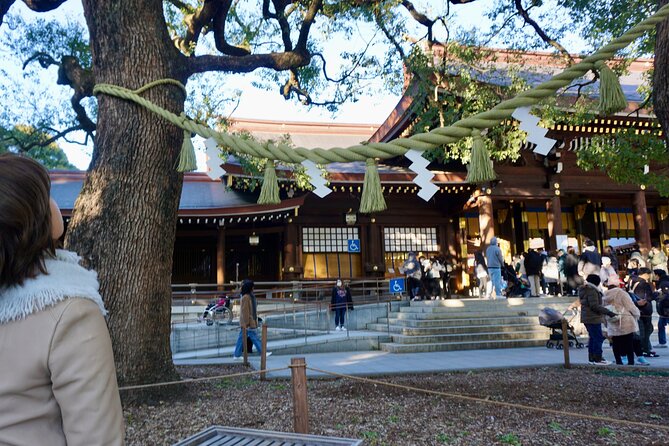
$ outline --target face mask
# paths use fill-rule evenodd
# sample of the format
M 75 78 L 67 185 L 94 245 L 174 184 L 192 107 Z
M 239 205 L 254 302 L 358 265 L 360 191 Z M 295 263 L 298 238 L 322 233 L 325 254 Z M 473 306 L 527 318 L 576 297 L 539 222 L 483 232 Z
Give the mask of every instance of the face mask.
M 342 282 L 341 281 L 337 281 L 336 284 L 337 287 L 341 287 L 342 286 Z

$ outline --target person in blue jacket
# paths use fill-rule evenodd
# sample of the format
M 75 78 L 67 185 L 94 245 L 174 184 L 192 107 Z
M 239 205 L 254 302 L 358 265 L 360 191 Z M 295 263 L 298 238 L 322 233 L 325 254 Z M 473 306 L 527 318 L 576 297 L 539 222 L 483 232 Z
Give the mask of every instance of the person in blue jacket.
M 336 284 L 332 291 L 331 303 L 330 304 L 330 309 L 335 312 L 335 319 L 336 331 L 341 331 L 346 329 L 344 324 L 345 322 L 345 317 L 347 309 L 353 310 L 353 304 L 350 289 L 344 285 L 341 279 L 337 279 Z

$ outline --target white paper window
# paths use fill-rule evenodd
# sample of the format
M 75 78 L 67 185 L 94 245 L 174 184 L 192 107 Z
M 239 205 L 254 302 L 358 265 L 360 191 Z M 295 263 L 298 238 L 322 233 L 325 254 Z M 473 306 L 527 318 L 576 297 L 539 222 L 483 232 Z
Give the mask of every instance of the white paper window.
M 411 228 L 409 227 L 386 227 L 384 230 L 384 248 L 386 252 L 406 252 L 410 251 L 419 252 L 439 252 L 439 247 L 437 241 L 437 233 L 436 228 L 432 227 Z
M 308 253 L 346 252 L 348 252 L 348 245 L 347 240 L 359 240 L 359 231 L 357 227 L 322 227 L 318 228 L 310 227 L 304 227 L 302 231 L 302 238 L 303 252 Z

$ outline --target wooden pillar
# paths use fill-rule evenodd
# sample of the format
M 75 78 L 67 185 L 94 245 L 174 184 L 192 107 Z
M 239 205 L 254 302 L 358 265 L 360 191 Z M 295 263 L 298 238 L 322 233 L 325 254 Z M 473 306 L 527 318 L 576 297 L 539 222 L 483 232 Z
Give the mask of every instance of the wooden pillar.
M 554 251 L 558 249 L 556 236 L 563 234 L 561 207 L 561 201 L 559 196 L 555 196 L 550 200 L 546 202 L 546 203 L 548 234 L 549 235 L 548 246 L 551 251 Z
M 494 235 L 494 221 L 492 200 L 490 196 L 486 195 L 482 195 L 478 197 L 479 218 L 479 222 L 481 242 L 481 247 L 484 248 L 490 241 Z
M 285 280 L 292 280 L 298 278 L 301 270 L 301 265 L 299 261 L 298 251 L 299 247 L 298 236 L 298 229 L 292 218 L 289 218 L 284 229 L 284 236 L 283 261 L 284 259 L 283 267 Z
M 295 433 L 300 433 L 307 434 L 309 430 L 308 426 L 309 422 L 308 408 L 307 389 L 306 364 L 305 358 L 300 357 L 298 358 L 291 358 L 291 375 L 293 402 L 293 428 Z
M 383 257 L 383 248 L 381 240 L 381 230 L 374 217 L 372 217 L 369 224 L 366 226 L 367 240 L 367 248 L 362 250 L 367 256 L 363 260 L 367 270 L 366 273 L 373 275 L 382 275 L 385 271 L 385 263 Z
M 219 225 L 217 236 L 217 264 L 217 285 L 222 286 L 225 282 L 225 227 Z
M 443 225 L 444 226 L 444 230 L 442 234 L 444 238 L 440 240 L 442 244 L 441 250 L 443 254 L 449 257 L 457 259 L 459 251 L 460 252 L 456 236 L 456 231 L 454 227 L 454 223 L 453 219 L 449 219 L 447 224 Z
M 636 192 L 635 193 L 633 199 L 633 211 L 635 232 L 635 236 L 641 252 L 644 256 L 648 254 L 651 246 L 650 234 L 647 219 L 647 208 L 645 196 L 645 192 L 641 190 Z

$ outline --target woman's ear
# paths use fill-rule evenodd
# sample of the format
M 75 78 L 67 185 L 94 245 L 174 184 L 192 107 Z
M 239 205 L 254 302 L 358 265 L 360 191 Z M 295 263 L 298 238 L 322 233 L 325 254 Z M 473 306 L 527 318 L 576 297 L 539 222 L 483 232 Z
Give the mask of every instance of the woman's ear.
M 63 234 L 64 230 L 62 215 L 59 208 L 57 204 L 53 198 L 50 198 L 51 229 L 51 234 L 53 239 L 56 240 L 60 238 Z

